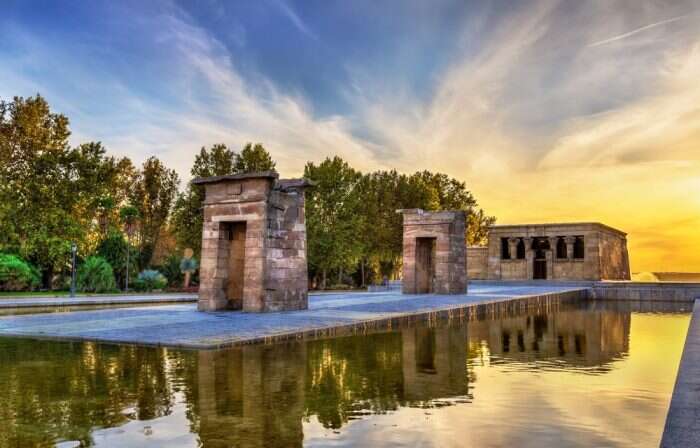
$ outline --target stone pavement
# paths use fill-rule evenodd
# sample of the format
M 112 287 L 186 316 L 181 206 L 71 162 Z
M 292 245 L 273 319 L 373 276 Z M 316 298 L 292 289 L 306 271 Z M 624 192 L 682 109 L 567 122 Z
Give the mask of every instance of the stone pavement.
M 521 306 L 526 304 L 516 302 L 522 299 L 538 305 L 549 300 L 578 300 L 586 297 L 586 289 L 552 285 L 528 286 L 479 285 L 471 287 L 467 295 L 403 295 L 397 292 L 324 294 L 309 296 L 309 310 L 266 313 L 223 312 L 197 312 L 195 304 L 184 304 L 10 316 L 0 317 L 0 336 L 17 336 L 63 340 L 89 340 L 105 342 L 207 349 L 250 343 L 318 335 L 331 335 L 344 330 L 355 330 L 382 323 L 391 325 L 391 320 L 397 318 L 450 315 L 458 310 L 475 309 L 480 305 L 510 303 Z
M 700 317 L 700 301 L 696 301 L 693 310 L 693 314 L 688 331 L 681 361 L 670 405 L 666 420 L 665 427 L 660 447 L 695 447 L 700 446 Z
M 125 305 L 144 304 L 167 303 L 185 303 L 196 302 L 198 295 L 190 293 L 163 293 L 161 294 L 127 295 L 109 295 L 91 296 L 63 297 L 32 297 L 0 298 L 0 309 L 14 308 L 53 307 L 92 306 L 113 305 Z

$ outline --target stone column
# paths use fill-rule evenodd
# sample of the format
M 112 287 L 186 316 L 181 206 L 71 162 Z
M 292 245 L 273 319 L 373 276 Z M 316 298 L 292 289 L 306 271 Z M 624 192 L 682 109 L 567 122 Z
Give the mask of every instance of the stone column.
M 550 237 L 550 250 L 545 251 L 546 264 L 547 272 L 547 280 L 554 280 L 554 271 L 553 266 L 554 254 L 554 250 L 556 250 L 551 247 L 551 241 L 552 239 Z
M 574 257 L 574 249 L 575 237 L 571 236 L 567 236 L 566 238 L 565 236 L 565 241 L 567 249 L 567 259 L 572 260 Z
M 517 245 L 520 239 L 512 237 L 508 238 L 509 256 L 511 260 L 517 258 Z
M 532 249 L 533 237 L 525 237 L 524 240 L 526 257 L 527 279 L 532 280 L 534 276 L 534 265 L 533 267 L 534 259 L 534 253 Z

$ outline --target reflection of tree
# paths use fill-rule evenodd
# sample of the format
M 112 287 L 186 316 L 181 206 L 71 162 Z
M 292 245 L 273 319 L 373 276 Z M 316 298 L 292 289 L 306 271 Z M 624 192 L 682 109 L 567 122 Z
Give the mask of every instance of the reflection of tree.
M 364 410 L 369 410 L 374 413 L 380 413 L 396 409 L 403 400 L 402 353 L 402 341 L 400 333 L 385 333 L 366 336 L 356 336 L 308 342 L 308 349 L 305 406 L 307 416 L 317 415 L 318 419 L 325 427 L 338 428 L 355 414 Z
M 61 343 L 24 340 L 2 340 L 0 344 L 0 403 L 0 427 L 0 446 L 20 446 L 49 445 L 60 439 L 79 440 L 86 446 L 91 445 L 90 432 L 94 427 L 114 427 L 127 421 L 124 408 L 134 408 L 135 417 L 146 419 L 168 414 L 172 405 L 172 395 L 166 373 L 167 352 L 163 350 L 101 345 L 90 343 Z

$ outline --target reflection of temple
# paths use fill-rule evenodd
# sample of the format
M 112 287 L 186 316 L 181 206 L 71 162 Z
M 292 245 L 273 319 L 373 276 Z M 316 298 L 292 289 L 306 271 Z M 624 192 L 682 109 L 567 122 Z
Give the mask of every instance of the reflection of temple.
M 270 447 L 281 446 L 288 447 L 301 446 L 303 441 L 302 420 L 304 409 L 304 381 L 306 361 L 305 344 L 263 346 L 261 347 L 246 347 L 235 350 L 199 352 L 197 376 L 197 412 L 199 416 L 199 437 L 203 447 Z
M 535 314 L 498 320 L 473 322 L 469 324 L 469 340 L 474 343 L 486 341 L 491 354 L 508 360 L 527 361 L 548 358 L 555 358 L 572 366 L 601 366 L 619 357 L 627 352 L 630 327 L 630 314 L 612 311 L 568 310 L 550 314 Z

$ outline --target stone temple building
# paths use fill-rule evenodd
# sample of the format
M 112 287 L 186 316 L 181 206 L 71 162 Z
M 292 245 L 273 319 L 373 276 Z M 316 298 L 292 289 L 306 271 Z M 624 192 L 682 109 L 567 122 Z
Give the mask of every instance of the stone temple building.
M 192 183 L 205 186 L 204 215 L 199 297 L 198 307 L 199 311 L 208 311 L 229 309 L 257 312 L 306 309 L 308 304 L 307 262 L 304 190 L 312 184 L 304 179 L 279 180 L 276 172 L 261 172 L 201 178 L 195 179 Z
M 430 212 L 419 209 L 405 209 L 396 211 L 403 214 L 403 259 L 402 292 L 406 294 L 434 293 L 441 294 L 464 294 L 467 289 L 466 254 L 465 232 L 466 228 L 466 216 L 464 211 L 442 211 Z
M 513 225 L 500 225 L 489 227 L 488 247 L 468 247 L 467 252 L 468 275 L 470 279 L 508 280 L 612 280 L 630 280 L 630 271 L 626 237 L 626 233 L 600 223 L 563 223 L 559 224 Z

